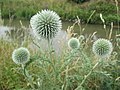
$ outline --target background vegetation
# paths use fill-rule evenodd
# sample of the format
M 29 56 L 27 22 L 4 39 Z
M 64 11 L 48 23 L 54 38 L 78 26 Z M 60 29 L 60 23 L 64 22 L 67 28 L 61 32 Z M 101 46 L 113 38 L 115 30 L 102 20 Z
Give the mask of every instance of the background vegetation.
M 120 12 L 118 16 L 117 17 L 117 12 L 115 0 L 80 0 L 81 3 L 76 3 L 77 0 L 2 0 L 0 1 L 2 12 L 2 17 L 4 18 L 8 18 L 25 19 L 30 19 L 30 17 L 39 11 L 43 9 L 50 9 L 55 11 L 61 16 L 62 20 L 72 21 L 73 20 L 77 17 L 75 16 L 79 16 L 80 18 L 83 23 L 87 22 L 88 17 L 89 17 L 94 10 L 95 10 L 95 14 L 94 15 L 89 22 L 90 23 L 101 23 L 100 21 L 99 14 L 102 13 L 105 20 L 107 24 L 111 22 L 117 23 L 118 19 L 120 22 Z M 120 6 L 120 0 L 118 0 L 118 6 Z

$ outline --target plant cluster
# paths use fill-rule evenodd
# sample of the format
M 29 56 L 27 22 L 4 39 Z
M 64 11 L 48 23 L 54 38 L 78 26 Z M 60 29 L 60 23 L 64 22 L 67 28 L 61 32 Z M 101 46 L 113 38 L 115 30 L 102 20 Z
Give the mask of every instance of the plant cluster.
M 52 38 L 54 38 L 55 37 L 50 37 L 50 35 L 54 35 L 55 36 L 57 32 L 55 31 L 61 30 L 62 25 L 59 17 L 54 11 L 46 10 L 42 10 L 42 11 L 32 17 L 30 21 L 30 24 L 33 31 L 37 36 L 35 34 L 35 38 L 40 38 L 44 39 L 48 41 L 48 46 L 49 48 L 47 52 L 45 51 L 46 52 L 41 51 L 41 47 L 34 42 L 34 45 L 36 45 L 38 49 L 37 53 L 33 54 L 29 54 L 29 52 L 27 48 L 23 47 L 21 47 L 13 51 L 12 58 L 15 63 L 19 63 L 20 65 L 20 70 L 19 72 L 24 76 L 27 83 L 26 85 L 28 86 L 28 87 L 24 89 L 28 89 L 51 90 L 96 90 L 94 89 L 101 90 L 118 90 L 119 86 L 119 78 L 120 74 L 119 73 L 115 74 L 116 70 L 119 70 L 119 67 L 113 67 L 120 63 L 117 57 L 118 52 L 114 53 L 113 50 L 114 45 L 112 43 L 110 37 L 109 39 L 101 38 L 98 39 L 93 42 L 93 41 L 92 37 L 96 34 L 94 32 L 90 37 L 86 38 L 82 35 L 74 37 L 69 37 L 68 42 L 68 46 L 61 51 L 63 52 L 60 56 L 56 55 L 56 54 L 52 47 Z M 69 30 L 74 28 L 74 24 L 67 30 L 69 33 Z M 75 23 L 79 25 L 79 23 L 80 25 L 79 18 L 78 19 Z M 112 62 L 115 62 L 112 66 L 111 65 Z M 117 44 L 119 48 L 118 42 L 115 44 Z M 82 29 L 81 32 L 83 31 Z

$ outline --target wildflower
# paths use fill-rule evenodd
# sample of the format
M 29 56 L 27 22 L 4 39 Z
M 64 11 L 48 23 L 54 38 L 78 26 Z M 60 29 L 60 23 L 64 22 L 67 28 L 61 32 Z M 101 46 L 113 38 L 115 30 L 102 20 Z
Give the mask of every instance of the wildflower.
M 79 39 L 81 42 L 85 39 L 84 35 L 81 35 L 80 34 Z
M 12 54 L 12 58 L 15 63 L 18 64 L 24 64 L 29 61 L 30 57 L 30 54 L 27 48 L 21 47 L 19 48 L 14 50 Z
M 80 46 L 79 40 L 76 38 L 71 38 L 68 42 L 68 47 L 72 49 L 78 49 Z
M 110 55 L 113 50 L 112 44 L 109 40 L 105 39 L 98 39 L 98 40 L 94 42 L 93 47 L 92 49 L 94 54 L 100 57 L 106 57 Z
M 32 17 L 30 21 L 30 24 L 32 28 L 35 35 L 39 38 L 41 37 L 46 39 L 50 39 L 54 37 L 55 37 L 56 34 L 60 29 L 61 31 L 62 25 L 60 18 L 56 12 L 48 10 L 41 10 L 43 11 L 39 12 L 33 16 Z

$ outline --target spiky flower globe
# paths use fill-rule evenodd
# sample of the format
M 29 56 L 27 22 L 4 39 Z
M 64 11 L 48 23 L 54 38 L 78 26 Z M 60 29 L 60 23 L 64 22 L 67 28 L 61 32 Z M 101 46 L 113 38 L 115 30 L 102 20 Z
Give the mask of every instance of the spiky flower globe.
M 21 47 L 19 48 L 14 50 L 12 54 L 12 58 L 15 63 L 18 64 L 24 64 L 28 62 L 30 58 L 30 54 L 27 48 Z
M 71 38 L 68 42 L 68 47 L 72 49 L 78 49 L 80 46 L 79 40 L 76 38 Z
M 41 38 L 41 37 L 46 39 L 50 39 L 54 37 L 58 31 L 62 29 L 62 24 L 59 16 L 56 12 L 48 10 L 41 10 L 43 11 L 39 12 L 33 16 L 32 17 L 30 21 L 30 24 L 32 28 L 35 35 L 39 38 Z
M 83 41 L 85 39 L 84 35 L 80 35 L 79 38 L 80 41 Z
M 100 57 L 106 57 L 110 55 L 113 50 L 112 44 L 109 40 L 105 39 L 98 39 L 98 40 L 94 42 L 92 49 L 94 54 Z

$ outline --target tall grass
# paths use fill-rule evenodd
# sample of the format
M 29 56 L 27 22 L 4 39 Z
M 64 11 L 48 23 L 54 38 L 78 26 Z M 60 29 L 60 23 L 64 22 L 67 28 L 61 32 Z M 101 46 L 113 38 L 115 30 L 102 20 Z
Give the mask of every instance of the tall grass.
M 0 26 L 3 25 L 3 22 L 1 14 L 1 8 L 0 10 Z
M 119 20 L 120 22 L 119 17 L 119 11 L 118 0 L 115 0 L 116 5 L 117 17 L 118 18 L 117 21 L 118 29 L 118 33 L 120 33 L 120 32 L 119 29 L 120 31 Z
M 0 69 L 1 67 L 0 72 L 1 72 L 0 75 L 0 88 L 1 90 L 5 90 L 5 89 L 7 90 L 15 88 L 18 88 L 27 87 L 23 84 L 25 81 L 22 75 L 21 75 L 17 72 L 17 68 L 15 71 L 15 69 L 13 69 L 18 67 L 12 62 L 11 55 L 12 51 L 16 48 L 11 44 L 13 43 L 5 41 L 2 39 L 0 41 Z M 20 84 L 15 84 L 18 83 Z

